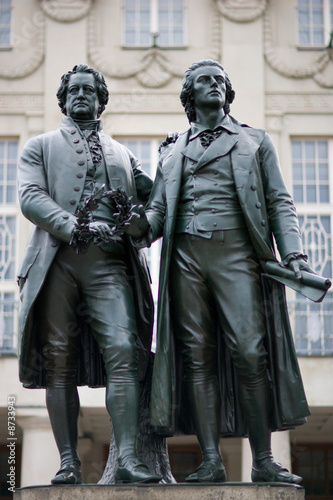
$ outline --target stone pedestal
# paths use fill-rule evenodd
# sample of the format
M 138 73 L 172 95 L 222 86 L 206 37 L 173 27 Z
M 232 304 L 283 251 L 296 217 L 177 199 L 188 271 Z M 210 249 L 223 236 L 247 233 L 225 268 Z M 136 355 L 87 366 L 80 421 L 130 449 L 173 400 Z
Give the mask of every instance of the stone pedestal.
M 213 500 L 279 500 L 283 499 L 294 500 L 304 500 L 305 496 L 303 487 L 283 484 L 276 485 L 245 483 L 226 483 L 221 485 L 203 484 L 194 484 L 190 485 L 183 483 L 179 484 L 136 485 L 94 485 L 42 486 L 17 489 L 14 495 L 14 500 L 90 500 L 94 497 L 94 500 L 182 500 L 186 499 L 197 500 L 202 500 L 206 499 Z

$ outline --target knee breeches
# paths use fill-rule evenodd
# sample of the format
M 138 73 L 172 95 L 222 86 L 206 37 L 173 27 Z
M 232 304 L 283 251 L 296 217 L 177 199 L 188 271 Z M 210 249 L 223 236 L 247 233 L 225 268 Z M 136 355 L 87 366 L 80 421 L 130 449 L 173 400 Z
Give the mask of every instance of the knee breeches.
M 86 254 L 78 255 L 67 245 L 62 245 L 50 269 L 37 302 L 40 335 L 45 359 L 47 376 L 47 385 L 57 384 L 64 385 L 71 384 L 76 381 L 78 357 L 81 346 L 82 326 L 88 326 L 102 352 L 108 377 L 118 376 L 132 378 L 137 376 L 137 356 L 136 339 L 137 333 L 132 293 L 127 277 L 125 264 L 121 256 L 114 256 L 101 250 L 98 246 L 92 245 Z

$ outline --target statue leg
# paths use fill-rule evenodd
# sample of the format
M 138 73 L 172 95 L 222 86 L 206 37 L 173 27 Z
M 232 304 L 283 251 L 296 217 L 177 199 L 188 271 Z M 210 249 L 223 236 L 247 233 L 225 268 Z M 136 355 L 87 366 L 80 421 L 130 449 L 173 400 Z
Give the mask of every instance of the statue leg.
M 76 305 L 79 303 L 78 288 L 71 283 L 61 264 L 61 259 L 56 259 L 50 270 L 36 305 L 39 311 L 41 339 L 45 361 L 46 377 L 46 403 L 53 432 L 60 455 L 61 461 L 60 469 L 51 482 L 55 484 L 80 484 L 82 480 L 80 469 L 80 462 L 77 451 L 78 432 L 77 425 L 79 410 L 79 399 L 76 384 L 76 378 L 80 331 L 78 327 L 75 312 Z
M 226 482 L 226 473 L 222 461 L 220 449 L 220 394 L 217 377 L 217 371 L 216 354 L 217 350 L 216 335 L 216 313 L 213 306 L 214 300 L 206 283 L 203 267 L 197 259 L 200 254 L 200 247 L 203 238 L 194 238 L 188 235 L 177 235 L 174 248 L 170 277 L 170 288 L 172 300 L 171 306 L 176 340 L 184 362 L 186 390 L 189 401 L 191 414 L 203 457 L 203 461 L 197 470 L 185 480 L 189 482 Z
M 209 283 L 212 289 L 218 308 L 220 322 L 238 374 L 239 390 L 239 399 L 243 415 L 248 431 L 253 458 L 253 468 L 252 477 L 253 481 L 272 481 L 296 483 L 302 479 L 292 474 L 280 465 L 274 462 L 271 449 L 270 410 L 271 406 L 269 386 L 267 372 L 267 355 L 264 345 L 264 339 L 266 335 L 263 301 L 260 279 L 260 269 L 246 229 L 225 231 L 225 236 L 221 250 L 221 266 L 216 266 L 209 275 Z
M 137 440 L 139 420 L 139 386 L 137 373 L 138 365 L 137 331 L 135 317 L 135 313 L 131 288 L 128 282 L 125 265 L 122 260 L 108 254 L 99 249 L 94 249 L 95 254 L 93 277 L 85 281 L 83 286 L 87 313 L 91 310 L 90 325 L 99 347 L 102 351 L 107 375 L 106 400 L 106 405 L 112 420 L 115 439 L 118 450 L 118 466 L 115 476 L 116 482 L 157 482 L 162 478 L 151 471 L 142 461 L 137 458 Z

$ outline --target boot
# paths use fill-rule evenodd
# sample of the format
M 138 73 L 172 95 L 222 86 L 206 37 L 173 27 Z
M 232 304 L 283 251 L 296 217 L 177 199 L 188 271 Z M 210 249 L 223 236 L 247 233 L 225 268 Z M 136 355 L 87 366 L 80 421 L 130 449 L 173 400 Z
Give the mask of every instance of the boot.
M 216 377 L 211 377 L 206 379 L 198 381 L 192 379 L 187 381 L 188 394 L 189 398 L 192 416 L 197 436 L 202 453 L 203 461 L 201 465 L 189 476 L 184 480 L 187 482 L 226 482 L 226 472 L 222 462 L 220 447 L 220 403 L 219 390 Z
M 78 429 L 79 401 L 76 385 L 67 387 L 47 387 L 46 392 L 46 403 L 53 432 L 60 455 L 61 461 L 61 465 L 60 469 L 51 481 L 52 484 L 82 484 L 82 478 L 80 468 L 81 463 L 77 453 Z
M 107 382 L 106 403 L 112 421 L 115 439 L 118 450 L 118 465 L 115 475 L 115 483 L 131 483 L 135 482 L 148 483 L 155 483 L 160 481 L 162 477 L 150 471 L 147 465 L 137 458 L 136 446 L 137 440 L 139 417 L 139 385 L 137 380 L 128 381 L 128 379 L 121 379 L 119 377 Z
M 253 482 L 282 482 L 296 484 L 302 481 L 302 478 L 291 473 L 279 463 L 274 461 L 271 449 L 271 433 L 269 417 L 270 413 L 270 392 L 267 378 L 257 385 L 253 384 L 252 386 L 242 384 L 240 391 L 240 400 L 244 417 L 247 424 L 248 431 L 253 460 L 253 464 L 251 477 Z

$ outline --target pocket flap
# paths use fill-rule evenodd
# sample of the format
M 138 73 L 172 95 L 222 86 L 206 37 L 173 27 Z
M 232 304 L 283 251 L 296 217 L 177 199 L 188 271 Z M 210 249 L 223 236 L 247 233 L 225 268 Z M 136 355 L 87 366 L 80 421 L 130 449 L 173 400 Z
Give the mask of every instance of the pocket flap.
M 41 249 L 32 246 L 28 246 L 26 249 L 24 256 L 18 271 L 18 278 L 26 278 L 29 272 L 29 271 L 35 262 L 39 253 Z

